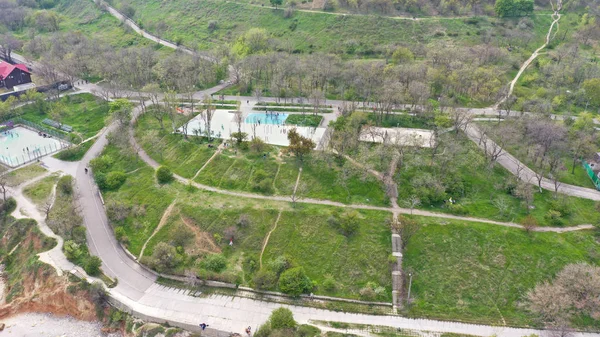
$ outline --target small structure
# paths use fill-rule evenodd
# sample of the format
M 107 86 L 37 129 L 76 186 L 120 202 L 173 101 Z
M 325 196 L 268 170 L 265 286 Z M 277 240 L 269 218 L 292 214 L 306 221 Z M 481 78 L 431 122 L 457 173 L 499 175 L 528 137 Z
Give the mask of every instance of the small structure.
M 13 89 L 15 86 L 24 84 L 31 83 L 31 74 L 29 70 L 26 65 L 22 64 L 16 64 L 14 65 L 6 62 L 0 61 L 0 88 Z

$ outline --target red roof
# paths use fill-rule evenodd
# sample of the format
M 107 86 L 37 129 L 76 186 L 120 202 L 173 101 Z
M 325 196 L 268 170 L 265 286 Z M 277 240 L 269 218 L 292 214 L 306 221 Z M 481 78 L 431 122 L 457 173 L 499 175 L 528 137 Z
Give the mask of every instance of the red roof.
M 22 64 L 19 64 L 13 65 L 6 62 L 1 62 L 0 60 L 0 78 L 7 78 L 15 69 L 19 69 L 25 72 L 30 73 L 26 65 Z

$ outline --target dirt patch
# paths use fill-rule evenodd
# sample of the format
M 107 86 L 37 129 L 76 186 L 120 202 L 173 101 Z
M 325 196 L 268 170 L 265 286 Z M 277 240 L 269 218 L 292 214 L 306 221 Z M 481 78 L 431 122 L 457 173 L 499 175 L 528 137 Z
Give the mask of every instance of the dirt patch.
M 37 272 L 26 275 L 21 285 L 23 288 L 20 294 L 16 297 L 8 304 L 0 306 L 0 319 L 9 316 L 25 312 L 39 312 L 50 313 L 54 315 L 63 317 L 70 316 L 80 320 L 89 321 L 93 321 L 97 320 L 95 305 L 89 300 L 86 292 L 81 290 L 67 290 L 71 284 L 66 277 L 59 277 L 51 270 L 40 268 Z
M 192 248 L 186 249 L 186 253 L 191 255 L 195 255 L 199 253 L 220 253 L 221 251 L 220 247 L 216 245 L 211 235 L 207 232 L 201 231 L 192 219 L 180 215 L 181 220 L 186 227 L 191 230 L 194 235 L 194 245 L 187 245 Z

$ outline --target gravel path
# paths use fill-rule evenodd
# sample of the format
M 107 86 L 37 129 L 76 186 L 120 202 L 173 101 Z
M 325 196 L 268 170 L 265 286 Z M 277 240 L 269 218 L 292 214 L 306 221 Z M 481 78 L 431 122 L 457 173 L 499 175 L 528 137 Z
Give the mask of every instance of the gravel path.
M 6 324 L 5 330 L 0 334 L 13 337 L 38 337 L 49 336 L 54 337 L 58 336 L 65 337 L 119 337 L 123 335 L 119 333 L 107 334 L 101 332 L 102 326 L 99 322 L 91 322 L 79 321 L 69 317 L 57 317 L 49 314 L 31 313 L 25 313 L 0 321 Z

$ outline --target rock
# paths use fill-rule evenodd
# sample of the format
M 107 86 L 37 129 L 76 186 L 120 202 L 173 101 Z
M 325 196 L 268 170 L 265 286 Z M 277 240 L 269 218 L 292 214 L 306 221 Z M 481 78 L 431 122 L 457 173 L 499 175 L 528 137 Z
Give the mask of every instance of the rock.
M 5 324 L 4 323 L 0 323 L 0 331 L 3 331 L 5 327 Z

